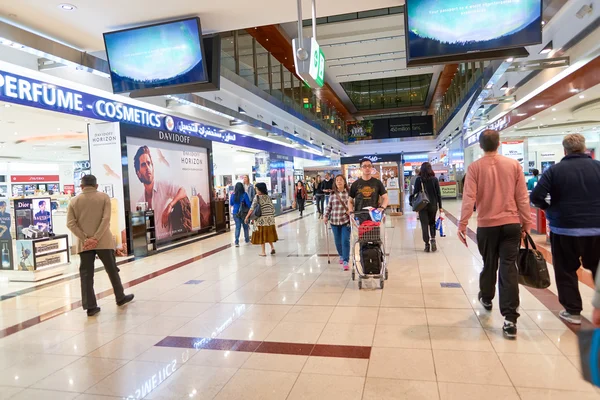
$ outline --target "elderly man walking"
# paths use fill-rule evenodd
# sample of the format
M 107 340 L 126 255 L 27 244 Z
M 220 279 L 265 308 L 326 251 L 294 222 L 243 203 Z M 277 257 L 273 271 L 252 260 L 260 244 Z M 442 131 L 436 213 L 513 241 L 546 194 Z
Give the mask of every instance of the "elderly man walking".
M 82 306 L 90 317 L 97 314 L 102 310 L 98 307 L 94 289 L 94 262 L 97 254 L 103 263 L 112 285 L 116 299 L 117 305 L 121 306 L 133 300 L 134 294 L 125 295 L 114 256 L 115 244 L 110 229 L 111 206 L 109 196 L 103 192 L 99 192 L 96 177 L 92 175 L 86 175 L 81 180 L 82 193 L 71 200 L 69 204 L 67 218 L 67 226 L 78 239 L 77 252 L 80 257 L 80 275 L 82 298 Z
M 582 299 L 580 294 L 577 272 L 580 267 L 590 270 L 595 278 L 600 258 L 600 161 L 593 160 L 586 152 L 585 137 L 580 134 L 570 134 L 563 139 L 565 157 L 557 164 L 548 169 L 542 176 L 530 195 L 531 202 L 546 212 L 546 216 L 550 223 L 552 255 L 559 300 L 565 309 L 558 314 L 562 319 L 572 324 L 581 324 Z M 546 199 L 549 193 L 550 197 L 549 203 Z

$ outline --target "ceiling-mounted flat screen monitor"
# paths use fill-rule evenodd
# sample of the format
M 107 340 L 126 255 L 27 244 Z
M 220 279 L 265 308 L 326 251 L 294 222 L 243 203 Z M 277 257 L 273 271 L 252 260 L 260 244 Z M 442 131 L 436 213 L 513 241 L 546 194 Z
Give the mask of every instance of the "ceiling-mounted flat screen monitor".
M 542 0 L 406 0 L 405 15 L 407 66 L 411 66 L 497 58 L 529 55 L 523 47 L 542 43 Z
M 207 76 L 206 65 L 202 43 L 200 19 L 196 17 L 187 19 L 163 23 L 103 34 L 110 70 L 113 89 L 114 93 L 132 92 L 137 90 L 162 88 L 207 82 Z
M 130 98 L 140 98 L 154 96 L 173 94 L 196 93 L 201 92 L 216 91 L 220 90 L 221 52 L 221 38 L 219 34 L 203 36 L 203 43 L 207 68 L 207 81 L 199 83 L 168 87 L 137 90 L 130 93 Z

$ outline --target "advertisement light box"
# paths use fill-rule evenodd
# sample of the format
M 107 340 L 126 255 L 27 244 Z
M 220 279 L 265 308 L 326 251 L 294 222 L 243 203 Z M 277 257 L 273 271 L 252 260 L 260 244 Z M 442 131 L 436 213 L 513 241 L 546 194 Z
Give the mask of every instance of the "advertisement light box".
M 138 90 L 199 83 L 207 81 L 207 74 L 201 35 L 201 29 L 199 17 L 142 27 L 127 30 L 105 33 L 104 38 L 110 69 L 112 84 L 114 93 L 120 93 Z
M 448 0 L 444 1 L 432 0 L 406 0 L 405 24 L 406 28 L 407 56 L 409 65 L 425 64 L 425 60 L 444 62 L 444 58 L 451 57 L 452 61 L 476 59 L 479 53 L 485 53 L 478 56 L 485 58 L 493 58 L 506 55 L 501 50 L 512 49 L 542 43 L 542 0 Z

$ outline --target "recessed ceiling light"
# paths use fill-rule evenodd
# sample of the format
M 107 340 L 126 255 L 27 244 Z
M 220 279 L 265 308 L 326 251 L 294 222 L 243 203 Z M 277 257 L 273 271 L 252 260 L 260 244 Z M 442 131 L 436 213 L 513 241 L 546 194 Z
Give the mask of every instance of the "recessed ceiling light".
M 536 120 L 536 118 L 534 117 L 530 118 L 533 120 Z
M 66 3 L 59 4 L 59 8 L 66 11 L 73 11 L 77 9 L 78 8 L 74 5 Z
M 552 111 L 556 111 L 557 109 L 556 108 L 552 108 Z
M 18 132 L 14 132 L 14 135 L 18 135 Z
M 580 99 L 584 99 L 586 97 L 584 95 L 580 95 L 579 97 Z
M 536 105 L 535 108 L 540 109 L 544 107 L 544 105 Z
M 507 59 L 506 58 L 506 62 L 512 62 L 515 60 L 513 59 L 515 58 L 511 57 Z
M 11 106 L 11 105 L 7 103 L 7 104 L 4 105 L 5 108 L 10 108 Z
M 556 118 L 553 118 L 554 121 L 556 121 Z
M 579 90 L 574 88 L 569 90 L 571 91 L 569 92 L 574 93 L 578 93 L 579 91 Z

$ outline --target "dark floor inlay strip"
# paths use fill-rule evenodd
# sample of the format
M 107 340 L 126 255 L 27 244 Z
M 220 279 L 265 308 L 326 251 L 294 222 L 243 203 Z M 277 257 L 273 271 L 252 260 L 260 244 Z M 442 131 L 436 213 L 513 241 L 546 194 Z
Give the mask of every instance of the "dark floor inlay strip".
M 266 342 L 211 338 L 189 337 L 181 337 L 169 336 L 159 342 L 154 346 L 163 347 L 199 349 L 205 349 L 231 351 L 254 352 L 258 353 L 288 355 L 316 356 L 338 358 L 346 358 L 369 359 L 371 352 L 371 347 L 359 346 L 330 345 L 280 342 Z
M 332 345 L 328 345 L 316 344 L 310 356 L 330 357 L 343 358 L 348 358 L 369 359 L 371 352 L 371 347 L 361 346 L 352 346 Z

